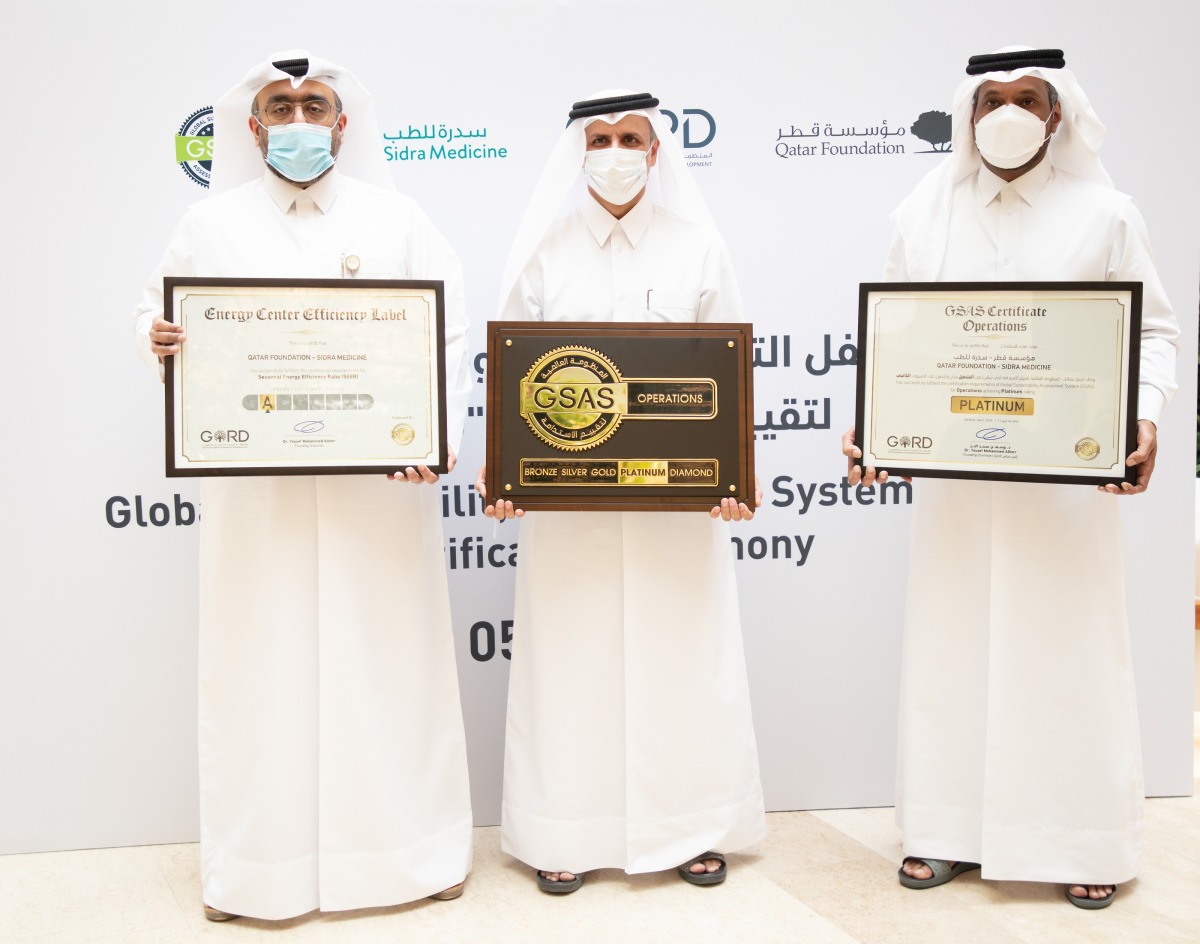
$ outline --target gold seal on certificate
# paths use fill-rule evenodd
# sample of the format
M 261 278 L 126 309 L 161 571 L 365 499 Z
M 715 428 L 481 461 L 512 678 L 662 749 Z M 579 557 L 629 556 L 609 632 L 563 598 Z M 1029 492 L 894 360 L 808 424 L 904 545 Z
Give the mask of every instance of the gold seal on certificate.
M 433 281 L 231 279 L 164 278 L 164 316 L 184 327 L 187 340 L 169 362 L 166 376 L 167 476 L 388 473 L 405 466 L 423 465 L 444 473 L 447 459 L 445 402 L 443 282 Z
M 856 433 L 864 464 L 899 475 L 1101 484 L 1132 481 L 1137 471 L 1125 466 L 1125 459 L 1136 447 L 1136 405 L 1142 286 L 1138 283 L 1025 282 L 1021 283 L 880 283 L 860 285 L 859 348 Z

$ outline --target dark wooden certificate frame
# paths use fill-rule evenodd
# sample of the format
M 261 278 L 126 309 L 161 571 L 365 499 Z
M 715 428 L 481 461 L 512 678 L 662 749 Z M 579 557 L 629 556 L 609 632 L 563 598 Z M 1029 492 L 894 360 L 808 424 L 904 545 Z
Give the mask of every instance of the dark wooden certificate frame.
M 165 456 L 167 477 L 381 474 L 422 463 L 439 475 L 448 471 L 445 365 L 445 287 L 441 280 L 289 279 L 166 277 L 164 281 L 164 318 L 174 322 L 187 294 L 262 300 L 265 306 L 284 300 L 297 312 L 294 321 L 258 319 L 250 308 L 243 310 L 244 322 L 230 317 L 226 327 L 211 328 L 197 317 L 180 353 L 165 360 Z M 316 394 L 287 394 L 289 412 L 276 402 L 268 433 L 273 443 L 266 458 L 249 458 L 232 447 L 202 458 L 189 455 L 187 404 L 204 398 L 193 390 L 214 391 L 222 403 L 220 415 L 230 419 L 217 430 L 229 442 L 230 431 L 256 437 L 257 433 L 236 428 L 238 419 L 262 423 L 244 403 L 273 389 L 246 383 L 245 372 L 246 350 L 272 350 L 282 334 L 304 335 L 309 345 L 352 343 L 366 353 L 363 372 L 369 381 L 323 380 L 319 408 Z M 424 401 L 412 404 L 403 384 L 413 385 L 400 368 L 375 367 L 380 344 L 399 343 L 398 323 L 408 318 L 381 316 L 378 303 L 399 304 L 417 297 L 429 308 L 425 318 L 412 320 L 428 355 L 421 363 Z M 383 432 L 368 450 L 349 441 L 362 430 L 345 431 L 367 408 L 372 410 L 371 422 L 385 422 L 399 458 L 389 459 L 390 448 Z M 218 346 L 218 355 L 203 368 L 189 368 L 188 353 L 204 342 Z M 305 318 L 304 311 L 351 310 L 377 302 L 362 318 Z M 410 461 L 403 446 L 429 436 L 428 455 L 437 455 L 437 463 Z M 346 363 L 334 359 L 311 362 L 313 371 Z M 391 410 L 393 416 L 419 416 L 411 424 L 380 417 Z M 303 382 L 294 376 L 274 384 L 299 389 Z M 228 390 L 218 371 L 239 387 Z M 305 454 L 283 444 L 302 442 Z M 360 332 L 350 343 L 344 331 Z M 282 357 L 262 363 L 291 363 Z M 363 383 L 370 384 L 369 396 L 363 394 Z
M 708 511 L 726 497 L 753 505 L 755 488 L 753 444 L 752 326 L 746 323 L 538 322 L 492 322 L 488 326 L 486 485 L 489 500 L 508 499 L 518 508 L 537 510 L 654 511 Z M 597 409 L 571 412 L 560 405 L 586 388 L 599 398 Z M 542 397 L 554 397 L 555 408 L 541 410 Z M 605 397 L 616 397 L 624 406 L 613 406 Z
M 865 283 L 860 285 L 856 417 L 856 438 L 866 464 L 893 475 L 1007 481 L 1102 485 L 1136 481 L 1137 469 L 1125 466 L 1125 458 L 1136 449 L 1142 286 L 1140 282 L 1027 281 L 1023 282 Z M 896 373 L 896 366 L 912 363 L 912 373 Z M 920 337 L 937 339 L 924 347 L 913 342 Z M 881 322 L 887 304 L 889 328 Z M 886 409 L 889 421 L 877 418 Z

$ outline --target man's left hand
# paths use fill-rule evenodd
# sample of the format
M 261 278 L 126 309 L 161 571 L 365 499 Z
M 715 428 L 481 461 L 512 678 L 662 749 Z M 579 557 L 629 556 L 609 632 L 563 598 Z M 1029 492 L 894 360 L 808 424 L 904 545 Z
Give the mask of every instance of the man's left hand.
M 409 482 L 415 484 L 425 483 L 430 484 L 436 483 L 439 479 L 439 475 L 432 472 L 427 466 L 409 467 L 388 475 L 387 479 L 399 482 Z M 448 450 L 447 474 L 454 470 L 456 463 L 456 455 L 452 450 Z
M 1143 419 L 1137 422 L 1137 449 L 1126 459 L 1126 466 L 1137 467 L 1136 481 L 1132 485 L 1125 482 L 1100 486 L 1100 490 L 1106 491 L 1112 494 L 1127 495 L 1139 494 L 1146 491 L 1155 466 L 1157 447 L 1156 425 L 1151 421 Z
M 720 518 L 725 521 L 750 520 L 754 517 L 754 510 L 748 507 L 746 503 L 729 498 L 723 498 L 719 505 L 712 508 L 709 516 L 715 519 Z M 755 476 L 755 493 L 754 508 L 761 507 L 763 494 L 758 476 Z

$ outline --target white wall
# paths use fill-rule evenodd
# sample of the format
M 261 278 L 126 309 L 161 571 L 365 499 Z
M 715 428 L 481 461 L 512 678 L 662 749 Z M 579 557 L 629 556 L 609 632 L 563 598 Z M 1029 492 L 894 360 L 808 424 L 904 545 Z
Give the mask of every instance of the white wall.
M 0 853 L 195 839 L 196 526 L 176 521 L 175 502 L 197 503 L 198 487 L 162 476 L 162 389 L 132 357 L 129 316 L 182 208 L 205 195 L 173 160 L 178 128 L 270 52 L 298 45 L 351 67 L 375 94 L 384 133 L 427 123 L 487 130 L 487 143 L 508 150 L 503 160 L 393 162 L 398 187 L 419 199 L 463 257 L 477 353 L 515 224 L 572 100 L 612 85 L 649 89 L 682 118 L 690 108 L 689 142 L 715 137 L 689 154 L 733 254 L 756 335 L 788 339 L 791 364 L 756 371 L 758 415 L 791 399 L 829 401 L 830 429 L 788 432 L 757 446 L 768 507 L 736 536 L 793 555 L 740 562 L 744 629 L 767 799 L 771 809 L 890 804 L 908 506 L 841 503 L 839 434 L 853 419 L 853 369 L 810 373 L 805 359 L 855 329 L 857 283 L 879 277 L 889 234 L 887 213 L 937 159 L 910 133 L 901 154 L 780 158 L 774 149 L 790 127 L 908 128 L 922 111 L 946 111 L 968 55 L 1014 42 L 1061 47 L 1111 131 L 1103 155 L 1117 186 L 1136 195 L 1151 231 L 1162 278 L 1184 324 L 1180 393 L 1160 430 L 1161 454 L 1151 494 L 1124 502 L 1127 566 L 1149 793 L 1192 792 L 1192 432 L 1200 198 L 1195 183 L 1197 68 L 1192 44 L 1200 13 L 1173 2 L 1076 1 L 1039 5 L 1037 16 L 986 18 L 929 0 L 843 4 L 656 2 L 293 3 L 282 9 L 211 0 L 203 6 L 74 2 L 27 8 L 1 39 L 15 111 L 8 116 L 3 269 L 6 300 L 2 479 L 6 503 L 0 666 Z M 475 568 L 450 571 L 477 821 L 497 821 L 507 668 L 498 637 L 512 614 L 511 566 Z M 517 540 L 513 524 L 494 530 L 475 512 L 447 518 L 447 547 L 468 536 L 507 547 Z M 482 456 L 483 423 L 472 417 L 459 470 L 443 481 L 464 503 Z M 167 526 L 110 525 L 105 506 L 114 497 L 170 509 Z M 472 625 L 486 621 L 496 629 L 497 653 L 483 662 L 471 655 Z M 838 503 L 803 505 L 794 490 L 829 482 Z

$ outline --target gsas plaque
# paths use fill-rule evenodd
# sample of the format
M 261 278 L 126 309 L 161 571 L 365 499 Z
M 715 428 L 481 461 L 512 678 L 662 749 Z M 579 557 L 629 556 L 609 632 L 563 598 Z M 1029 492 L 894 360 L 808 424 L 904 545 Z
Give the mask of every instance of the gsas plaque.
M 519 508 L 553 510 L 709 510 L 726 497 L 753 504 L 752 327 L 746 323 L 695 324 L 619 322 L 490 322 L 488 337 L 487 486 L 489 499 L 507 498 Z

